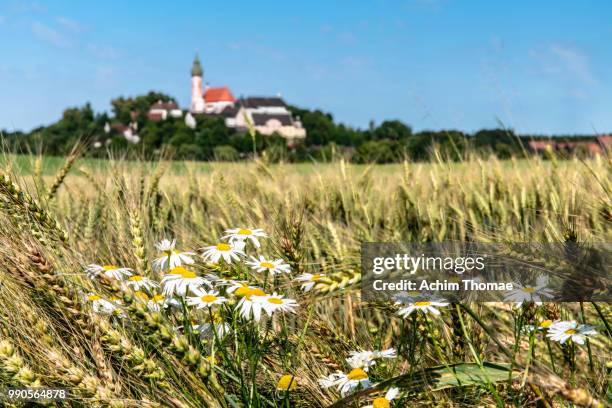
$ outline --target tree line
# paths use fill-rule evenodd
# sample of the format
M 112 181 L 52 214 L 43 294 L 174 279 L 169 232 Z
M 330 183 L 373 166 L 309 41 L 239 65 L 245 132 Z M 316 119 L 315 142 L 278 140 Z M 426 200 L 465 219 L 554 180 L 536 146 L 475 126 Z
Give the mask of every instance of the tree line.
M 299 117 L 308 135 L 303 142 L 289 148 L 281 136 L 250 135 L 225 126 L 223 118 L 199 115 L 195 116 L 197 124 L 195 128 L 188 128 L 183 117 L 156 121 L 148 120 L 147 113 L 150 106 L 157 101 L 176 101 L 171 96 L 158 92 L 149 92 L 148 94 L 129 98 L 119 97 L 111 101 L 112 113 L 95 113 L 90 104 L 66 109 L 60 119 L 51 125 L 38 127 L 29 132 L 1 131 L 5 147 L 16 153 L 35 152 L 51 155 L 66 155 L 79 140 L 87 145 L 86 155 L 92 157 L 107 157 L 109 151 L 146 159 L 154 159 L 162 156 L 190 160 L 238 160 L 250 158 L 254 151 L 272 161 L 328 161 L 342 157 L 357 163 L 390 163 L 405 160 L 422 161 L 430 159 L 434 151 L 443 159 L 458 160 L 469 154 L 487 155 L 494 154 L 501 159 L 527 154 L 528 141 L 549 138 L 538 135 L 516 135 L 512 129 L 483 129 L 471 134 L 456 130 L 425 131 L 413 132 L 410 126 L 398 120 L 387 120 L 377 125 L 372 121 L 367 129 L 358 129 L 336 122 L 331 113 L 289 106 L 295 117 Z M 131 122 L 135 125 L 140 141 L 133 145 L 117 129 L 105 130 L 106 124 L 119 123 L 126 125 Z M 569 136 L 556 136 L 556 140 L 594 140 L 593 135 L 573 135 Z

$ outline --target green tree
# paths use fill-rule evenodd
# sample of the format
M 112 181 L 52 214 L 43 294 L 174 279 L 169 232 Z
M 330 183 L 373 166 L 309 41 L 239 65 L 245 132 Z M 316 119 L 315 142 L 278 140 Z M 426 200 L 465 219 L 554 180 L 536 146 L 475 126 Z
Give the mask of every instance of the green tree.
M 411 128 L 402 122 L 398 120 L 389 120 L 385 121 L 372 132 L 373 138 L 375 140 L 383 140 L 385 139 L 398 141 L 407 139 L 411 136 L 412 132 Z
M 152 105 L 160 100 L 163 102 L 177 102 L 174 98 L 162 92 L 150 91 L 145 95 L 141 95 L 134 97 L 129 97 L 125 98 L 122 96 L 111 100 L 112 110 L 116 120 L 127 125 L 132 119 L 130 113 L 135 112 L 139 114 L 139 122 L 143 123 L 145 121 L 146 115 Z

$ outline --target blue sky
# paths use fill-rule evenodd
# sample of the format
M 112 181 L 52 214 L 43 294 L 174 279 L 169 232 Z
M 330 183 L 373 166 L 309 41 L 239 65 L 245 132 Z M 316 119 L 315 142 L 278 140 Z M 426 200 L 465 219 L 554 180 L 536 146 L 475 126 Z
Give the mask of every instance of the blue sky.
M 91 102 L 97 111 L 110 110 L 110 99 L 119 95 L 134 95 L 157 89 L 175 96 L 184 108 L 190 99 L 190 66 L 195 53 L 200 53 L 206 82 L 230 86 L 235 95 L 273 95 L 280 92 L 290 104 L 330 111 L 338 121 L 365 128 L 370 120 L 401 119 L 417 130 L 455 128 L 468 131 L 497 126 L 498 121 L 523 133 L 589 133 L 612 131 L 612 1 L 455 1 L 449 0 L 256 2 L 184 1 L 20 1 L 4 0 L 0 2 L 0 129 L 27 129 L 57 120 L 64 108 Z

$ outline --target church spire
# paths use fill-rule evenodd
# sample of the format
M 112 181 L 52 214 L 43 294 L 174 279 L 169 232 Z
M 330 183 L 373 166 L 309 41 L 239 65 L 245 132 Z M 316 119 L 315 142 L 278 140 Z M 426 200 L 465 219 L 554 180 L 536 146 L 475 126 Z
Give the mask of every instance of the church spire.
M 203 72 L 198 55 L 196 53 L 196 55 L 193 62 L 191 70 L 191 75 L 192 77 L 197 76 L 201 77 L 203 76 Z

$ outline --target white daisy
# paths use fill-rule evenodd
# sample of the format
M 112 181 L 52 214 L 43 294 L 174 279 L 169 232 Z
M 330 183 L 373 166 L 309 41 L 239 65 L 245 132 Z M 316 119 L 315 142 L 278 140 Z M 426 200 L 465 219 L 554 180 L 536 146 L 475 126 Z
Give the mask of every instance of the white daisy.
M 160 286 L 158 283 L 146 277 L 139 275 L 131 275 L 126 282 L 126 285 L 130 287 L 134 290 L 139 291 L 144 289 L 147 290 L 151 290 Z
M 398 312 L 399 315 L 405 318 L 409 316 L 412 312 L 416 311 L 420 311 L 424 313 L 431 313 L 435 315 L 440 315 L 440 311 L 436 307 L 443 307 L 448 305 L 448 303 L 443 301 L 425 300 L 421 300 L 413 303 L 409 303 L 406 307 L 400 309 Z
M 277 259 L 273 261 L 265 259 L 261 254 L 258 259 L 252 256 L 250 261 L 246 261 L 247 265 L 251 266 L 252 269 L 258 272 L 268 272 L 273 275 L 283 273 L 290 273 L 291 269 L 290 265 L 286 264 L 282 259 Z
M 521 306 L 523 302 L 533 302 L 541 306 L 544 297 L 549 298 L 553 298 L 553 291 L 547 288 L 548 282 L 548 277 L 541 275 L 536 279 L 536 286 L 525 286 L 519 283 L 513 283 L 514 290 L 508 291 L 504 299 L 505 302 L 515 302 L 517 306 Z
M 196 308 L 201 309 L 207 307 L 211 307 L 214 305 L 222 304 L 228 300 L 224 297 L 219 295 L 218 291 L 211 290 L 211 291 L 198 290 L 195 292 L 197 296 L 187 298 L 187 304 L 191 306 L 196 306 Z
M 397 293 L 392 296 L 392 298 L 395 302 L 396 305 L 403 304 L 411 304 L 419 300 L 425 300 L 426 296 L 424 296 L 421 292 L 417 291 L 411 291 L 407 292 L 403 291 Z
M 396 398 L 399 394 L 399 389 L 395 387 L 391 387 L 387 392 L 384 397 L 379 397 L 373 400 L 373 404 L 362 407 L 364 408 L 389 408 L 391 405 L 391 401 Z
M 122 299 L 116 296 L 110 296 L 108 300 L 113 303 L 113 304 L 117 306 L 121 306 L 123 303 Z
M 203 276 L 212 283 L 216 285 L 220 285 L 224 283 L 224 282 L 228 282 L 230 281 L 229 279 L 221 278 L 218 276 L 212 273 L 209 273 Z
M 92 280 L 97 277 L 101 275 L 107 278 L 121 281 L 126 277 L 132 275 L 132 269 L 128 268 L 124 268 L 113 265 L 104 265 L 90 264 L 86 269 L 87 276 Z
M 171 241 L 165 239 L 155 244 L 158 251 L 162 253 L 162 256 L 154 260 L 152 265 L 154 270 L 161 272 L 172 269 L 178 266 L 185 265 L 189 265 L 194 263 L 192 256 L 197 255 L 192 252 L 180 252 L 175 249 L 176 243 L 175 238 Z
M 544 320 L 538 325 L 538 329 L 543 330 L 549 329 L 552 325 L 557 323 L 560 321 L 557 321 L 557 320 L 553 322 L 552 320 L 546 319 L 548 320 Z
M 116 309 L 116 305 L 98 295 L 90 294 L 87 299 L 90 303 L 91 301 L 93 312 L 105 315 L 109 315 L 113 313 Z
M 369 380 L 368 375 L 362 368 L 353 368 L 350 372 L 344 373 L 339 371 L 319 380 L 320 386 L 324 388 L 337 387 L 343 397 L 355 390 L 368 388 L 371 384 Z
M 350 356 L 347 360 L 347 362 L 351 367 L 356 368 L 362 368 L 366 371 L 368 371 L 370 367 L 376 364 L 376 360 L 382 358 L 388 358 L 386 359 L 396 358 L 397 356 L 396 350 L 392 348 L 380 351 L 354 351 L 350 352 Z
M 205 247 L 202 255 L 206 261 L 216 264 L 222 257 L 225 262 L 229 264 L 240 259 L 238 255 L 246 255 L 242 250 L 235 247 L 234 245 L 225 243 L 219 243 L 212 246 Z
M 297 302 L 293 299 L 285 298 L 281 295 L 278 295 L 275 291 L 272 295 L 264 296 L 255 296 L 253 301 L 261 303 L 261 306 L 270 317 L 276 311 L 296 313 L 294 309 L 298 306 Z
M 297 276 L 294 280 L 298 282 L 303 282 L 301 289 L 305 292 L 310 291 L 321 278 L 325 276 L 325 274 L 318 274 L 304 273 Z
M 226 235 L 221 238 L 224 239 L 229 239 L 230 244 L 238 241 L 243 242 L 247 239 L 249 240 L 258 248 L 261 246 L 258 238 L 264 238 L 268 235 L 261 229 L 254 229 L 252 228 L 248 229 L 238 228 L 233 229 L 229 229 L 225 231 Z
M 154 294 L 151 298 L 147 304 L 147 309 L 148 307 L 149 311 L 155 312 L 159 312 L 164 307 L 164 303 L 166 299 L 164 295 L 158 294 Z
M 263 307 L 261 302 L 258 298 L 266 297 L 267 296 L 263 290 L 256 287 L 246 286 L 242 286 L 237 288 L 233 291 L 235 295 L 241 297 L 241 298 L 236 307 L 240 314 L 244 319 L 253 319 L 258 322 L 261 318 L 261 312 Z
M 227 280 L 224 279 L 222 283 L 219 284 L 228 286 L 226 290 L 227 293 L 231 294 L 237 291 L 238 289 L 243 288 L 250 288 L 247 281 Z
M 162 309 L 171 308 L 180 309 L 182 306 L 180 302 L 176 299 L 172 297 L 168 298 L 161 294 L 154 294 L 147 303 L 147 307 L 150 311 L 157 312 L 161 311 Z
M 584 344 L 586 337 L 597 334 L 593 326 L 581 324 L 579 324 L 575 321 L 560 321 L 562 322 L 557 322 L 551 325 L 546 336 L 552 340 L 564 344 L 569 339 L 573 342 L 580 345 Z
M 205 285 L 211 287 L 211 283 L 207 280 L 198 276 L 193 272 L 186 269 L 180 266 L 177 266 L 169 271 L 169 273 L 164 276 L 161 282 L 163 289 L 163 294 L 166 296 L 171 296 L 176 295 L 184 297 L 189 290 L 194 291 L 198 290 L 201 286 Z
M 200 334 L 200 338 L 214 338 L 215 336 L 220 339 L 224 338 L 231 330 L 231 326 L 228 323 L 222 322 L 212 324 L 210 323 L 205 323 L 197 326 L 197 329 Z

